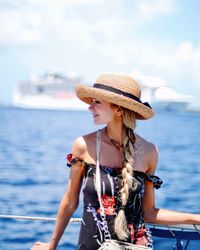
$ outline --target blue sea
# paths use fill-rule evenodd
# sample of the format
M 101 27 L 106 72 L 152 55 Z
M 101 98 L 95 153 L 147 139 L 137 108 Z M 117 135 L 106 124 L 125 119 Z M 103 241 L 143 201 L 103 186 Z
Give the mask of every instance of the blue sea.
M 0 107 L 0 214 L 49 217 L 56 217 L 59 201 L 64 193 L 68 182 L 69 170 L 66 166 L 65 155 L 70 152 L 73 140 L 80 135 L 88 133 L 99 128 L 93 124 L 92 118 L 89 112 L 50 111 L 40 110 L 29 110 L 4 107 Z M 138 121 L 137 128 L 137 133 L 156 144 L 159 150 L 159 160 L 157 173 L 164 181 L 162 188 L 156 191 L 156 206 L 169 209 L 185 212 L 200 213 L 200 113 L 178 112 L 170 112 L 158 111 L 156 117 L 148 121 Z M 55 222 L 32 221 L 26 220 L 0 219 L 0 250 L 27 250 L 36 241 L 42 241 L 47 242 L 50 238 Z M 69 250 L 76 249 L 80 223 L 70 223 L 66 230 L 59 245 L 58 250 Z M 154 238 L 154 250 L 167 249 L 173 249 L 174 239 L 166 239 Z M 200 250 L 200 241 L 189 242 L 188 249 Z M 82 198 L 78 209 L 72 217 L 81 217 L 82 211 Z

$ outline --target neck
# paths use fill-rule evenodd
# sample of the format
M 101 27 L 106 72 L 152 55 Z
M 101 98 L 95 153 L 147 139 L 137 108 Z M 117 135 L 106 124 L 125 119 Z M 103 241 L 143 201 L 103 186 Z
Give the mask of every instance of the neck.
M 106 130 L 107 136 L 108 136 L 110 140 L 114 141 L 116 144 L 121 145 L 123 144 L 123 140 L 122 125 L 121 123 L 117 123 L 116 125 L 116 123 L 113 125 L 107 125 Z

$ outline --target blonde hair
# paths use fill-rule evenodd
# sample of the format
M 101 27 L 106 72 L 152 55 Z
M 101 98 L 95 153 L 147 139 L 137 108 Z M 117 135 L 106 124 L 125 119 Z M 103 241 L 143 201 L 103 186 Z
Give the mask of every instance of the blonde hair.
M 134 156 L 134 152 L 135 136 L 134 131 L 136 124 L 135 114 L 133 111 L 123 108 L 119 107 L 122 111 L 123 131 L 123 143 L 124 159 L 122 169 L 122 181 L 121 188 L 120 192 L 121 206 L 117 215 L 114 222 L 114 230 L 116 234 L 119 239 L 123 240 L 127 239 L 130 233 L 129 232 L 124 209 L 129 197 L 129 192 L 133 187 L 134 189 L 133 182 L 133 174 Z

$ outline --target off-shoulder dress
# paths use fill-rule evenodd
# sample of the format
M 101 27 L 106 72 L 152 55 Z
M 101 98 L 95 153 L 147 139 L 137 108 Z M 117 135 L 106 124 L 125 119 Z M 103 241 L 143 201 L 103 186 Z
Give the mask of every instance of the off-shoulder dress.
M 67 164 L 70 168 L 78 161 L 82 162 L 86 170 L 85 173 L 85 179 L 83 189 L 84 208 L 83 211 L 83 222 L 81 226 L 77 250 L 94 250 L 98 249 L 104 240 L 104 224 L 101 219 L 100 214 L 100 207 L 96 190 L 94 184 L 94 179 L 96 170 L 96 166 L 92 164 L 89 164 L 78 158 L 76 158 L 71 154 L 67 154 Z M 155 188 L 159 188 L 163 182 L 159 177 L 152 175 L 148 175 L 143 172 L 134 170 L 133 179 L 134 191 L 130 191 L 128 201 L 124 208 L 128 226 L 130 232 L 130 236 L 126 241 L 137 245 L 141 245 L 149 247 L 152 247 L 152 239 L 150 231 L 145 226 L 141 208 L 145 185 L 145 181 L 153 182 Z M 114 226 L 114 220 L 121 206 L 119 193 L 122 179 L 121 169 L 100 165 L 100 170 L 102 190 L 102 194 L 101 198 L 105 213 L 108 227 L 112 239 L 118 240 L 113 228 Z

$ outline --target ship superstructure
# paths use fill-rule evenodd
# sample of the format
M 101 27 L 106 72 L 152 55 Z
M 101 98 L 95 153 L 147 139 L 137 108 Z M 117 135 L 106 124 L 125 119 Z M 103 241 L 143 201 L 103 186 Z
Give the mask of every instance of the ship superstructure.
M 193 101 L 193 97 L 191 95 L 187 95 L 178 93 L 175 89 L 167 84 L 164 80 L 157 77 L 151 76 L 144 76 L 138 79 L 138 80 L 142 90 L 142 100 L 146 101 L 150 103 L 154 109 L 159 110 L 169 110 L 180 111 L 187 110 L 189 106 Z
M 67 77 L 59 73 L 51 72 L 49 71 L 41 77 L 33 77 L 29 80 L 19 84 L 13 95 L 13 104 L 15 107 L 41 109 L 58 109 L 79 111 L 80 110 L 88 110 L 88 105 L 82 102 L 76 97 L 75 92 L 75 88 L 76 84 L 83 82 L 81 78 L 72 76 L 71 77 Z M 163 80 L 157 77 L 148 76 L 144 76 L 137 79 L 142 90 L 142 101 L 146 101 L 150 103 L 154 109 L 159 110 L 185 110 L 188 106 L 193 100 L 192 96 L 188 95 L 179 94 Z
M 48 72 L 41 77 L 34 77 L 27 81 L 23 82 L 19 84 L 13 95 L 13 105 L 17 107 L 26 108 L 51 109 L 76 110 L 87 110 L 87 105 L 80 101 L 76 96 L 74 91 L 76 84 L 82 82 L 81 78 L 77 77 L 67 77 L 57 73 L 53 72 Z

